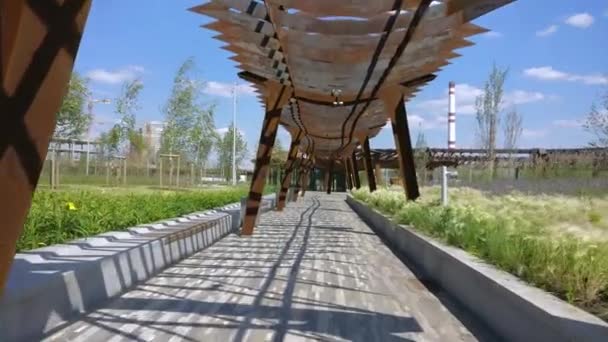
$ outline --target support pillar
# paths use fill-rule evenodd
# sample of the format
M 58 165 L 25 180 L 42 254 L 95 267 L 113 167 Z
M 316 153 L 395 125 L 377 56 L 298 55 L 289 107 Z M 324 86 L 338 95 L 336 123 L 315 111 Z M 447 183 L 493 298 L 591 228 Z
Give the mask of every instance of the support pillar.
M 285 171 L 281 184 L 281 187 L 279 192 L 279 196 L 277 204 L 277 210 L 282 211 L 285 206 L 286 194 L 290 184 L 290 181 L 295 164 L 296 159 L 302 133 L 300 130 L 292 141 L 288 153 L 288 158 L 286 162 Z
M 333 161 L 329 161 L 329 166 L 326 172 L 326 192 L 327 194 L 331 194 L 333 181 Z
M 348 163 L 348 158 L 344 158 L 343 160 L 344 168 L 344 174 L 345 178 L 346 188 L 347 191 L 352 189 L 352 180 L 350 172 L 349 161 Z
M 376 183 L 376 179 L 374 175 L 374 168 L 372 162 L 370 150 L 369 138 L 366 138 L 362 146 L 363 148 L 363 155 L 364 163 L 367 175 L 367 179 L 370 193 L 377 189 Z
M 241 234 L 246 236 L 253 234 L 255 224 L 259 209 L 259 205 L 261 200 L 264 188 L 266 175 L 270 161 L 272 149 L 274 145 L 282 108 L 284 95 L 286 95 L 285 86 L 283 86 L 279 89 L 267 89 L 274 99 L 267 99 L 267 109 L 261 131 L 255 165 L 248 197 L 246 204 L 246 209 Z M 276 98 L 272 92 L 273 90 L 277 93 Z M 273 104 L 270 107 L 269 102 Z
M 2 114 L 0 118 L 0 200 L 0 217 L 2 221 L 0 232 L 0 292 L 1 296 L 16 249 L 16 243 L 22 232 L 55 126 L 55 116 L 65 95 L 75 59 L 91 4 L 91 0 L 39 1 L 12 0 L 0 2 L 0 106 Z
M 379 184 L 382 186 L 386 185 L 385 184 L 384 177 L 382 173 L 382 170 L 379 163 L 377 161 L 373 164 L 375 164 L 375 176 L 378 183 Z
M 353 179 L 354 185 L 356 189 L 360 189 L 361 185 L 358 168 L 356 155 L 354 151 L 351 160 L 351 166 L 353 174 Z
M 302 174 L 301 181 L 301 186 L 302 192 L 301 196 L 304 197 L 306 190 L 310 183 L 309 173 L 310 171 L 310 167 L 307 167 Z
M 401 176 L 406 196 L 408 200 L 415 200 L 420 196 L 415 167 L 414 158 L 404 101 L 402 96 L 400 96 L 391 118 L 393 133 L 395 141 L 396 149 L 398 153 Z

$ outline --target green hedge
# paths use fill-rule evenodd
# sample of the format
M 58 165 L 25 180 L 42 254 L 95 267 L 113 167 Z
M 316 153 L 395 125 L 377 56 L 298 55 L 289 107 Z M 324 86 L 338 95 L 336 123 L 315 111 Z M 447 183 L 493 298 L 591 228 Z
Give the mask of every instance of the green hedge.
M 26 250 L 64 242 L 78 238 L 90 236 L 109 231 L 122 229 L 136 225 L 174 217 L 197 211 L 205 210 L 239 201 L 248 192 L 244 187 L 235 189 L 179 192 L 165 192 L 131 193 L 111 190 L 95 191 L 58 191 L 38 190 L 35 194 L 23 233 L 18 242 L 17 250 Z

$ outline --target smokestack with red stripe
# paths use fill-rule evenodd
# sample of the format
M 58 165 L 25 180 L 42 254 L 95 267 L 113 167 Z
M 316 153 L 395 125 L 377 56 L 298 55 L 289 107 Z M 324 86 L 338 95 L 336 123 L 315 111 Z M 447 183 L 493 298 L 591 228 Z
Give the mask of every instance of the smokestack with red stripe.
M 455 91 L 455 84 L 452 80 L 449 84 L 449 101 L 448 124 L 448 149 L 456 149 L 456 114 Z

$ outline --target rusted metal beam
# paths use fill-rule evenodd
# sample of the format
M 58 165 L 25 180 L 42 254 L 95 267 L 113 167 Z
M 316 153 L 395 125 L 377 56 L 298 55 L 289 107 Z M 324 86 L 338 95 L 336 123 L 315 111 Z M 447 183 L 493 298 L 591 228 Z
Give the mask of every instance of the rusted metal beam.
M 275 89 L 276 94 L 272 93 L 267 100 L 267 108 L 260 136 L 256 160 L 245 212 L 241 234 L 246 236 L 253 234 L 255 223 L 259 210 L 259 206 L 263 193 L 268 166 L 270 162 L 271 154 L 274 145 L 283 104 L 287 101 L 284 98 L 286 91 L 286 87 L 282 85 L 279 89 Z
M 376 179 L 374 175 L 374 169 L 370 153 L 370 149 L 369 138 L 366 138 L 362 146 L 364 163 L 366 171 L 369 190 L 371 192 L 375 191 L 377 187 L 376 184 Z
M 353 189 L 352 188 L 352 180 L 350 172 L 349 161 L 348 163 L 348 158 L 344 158 L 343 160 L 344 168 L 344 174 L 346 186 L 347 190 Z
M 22 232 L 26 218 L 39 178 L 55 126 L 55 117 L 67 89 L 74 62 L 91 5 L 91 0 L 65 0 L 60 4 L 56 1 L 39 1 L 11 0 L 0 2 L 0 76 L 2 84 L 0 88 L 0 187 L 0 216 L 2 220 L 0 231 L 0 296 L 4 287 L 16 249 L 16 243 Z
M 352 167 L 354 185 L 356 189 L 360 189 L 361 185 L 360 181 L 359 172 L 358 168 L 356 155 L 354 151 L 351 160 L 351 169 Z
M 409 130 L 405 106 L 402 96 L 396 106 L 394 114 L 391 117 L 392 128 L 396 147 L 399 157 L 401 178 L 402 178 L 405 192 L 408 200 L 416 200 L 420 195 L 416 175 L 416 171 L 414 161 L 414 157 Z
M 331 194 L 333 182 L 333 167 L 334 162 L 330 160 L 329 165 L 326 174 L 326 192 L 327 194 Z
M 298 147 L 301 141 L 302 131 L 298 131 L 297 135 L 292 140 L 288 153 L 288 160 L 286 161 L 285 172 L 281 183 L 281 187 L 279 192 L 279 196 L 277 204 L 277 210 L 282 211 L 285 206 L 286 194 L 290 184 L 290 181 L 295 164 L 296 156 L 297 158 Z

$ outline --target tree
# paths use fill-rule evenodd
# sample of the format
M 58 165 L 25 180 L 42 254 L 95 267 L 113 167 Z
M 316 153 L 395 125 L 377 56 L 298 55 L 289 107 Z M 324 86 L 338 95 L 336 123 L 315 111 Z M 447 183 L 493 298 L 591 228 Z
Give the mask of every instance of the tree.
M 64 96 L 62 104 L 56 116 L 56 126 L 54 134 L 56 137 L 74 139 L 79 138 L 87 133 L 92 121 L 92 117 L 90 113 L 86 112 L 85 105 L 90 94 L 88 87 L 88 80 L 80 76 L 77 72 L 73 72 L 71 77 L 66 95 Z
M 517 111 L 516 108 L 513 108 L 506 114 L 503 126 L 504 144 L 504 149 L 516 149 L 518 140 L 521 136 L 523 129 L 523 120 L 521 116 Z
M 423 184 L 426 184 L 426 165 L 428 161 L 427 147 L 428 147 L 427 141 L 421 125 L 420 124 L 415 146 L 415 152 L 414 157 L 415 161 L 415 165 L 420 177 Z
M 585 130 L 593 135 L 593 140 L 589 142 L 589 145 L 593 147 L 608 147 L 608 88 L 600 100 L 600 104 L 593 103 L 589 112 L 583 124 Z
M 138 103 L 138 99 L 143 87 L 143 83 L 138 79 L 124 83 L 120 95 L 116 100 L 116 106 L 115 111 L 121 118 L 115 129 L 118 131 L 120 144 L 124 146 L 124 151 L 140 157 L 145 149 L 145 143 L 142 134 L 135 129 L 136 119 L 136 113 L 140 108 Z M 113 134 L 117 134 L 115 131 Z
M 223 171 L 224 175 L 228 181 L 232 178 L 232 154 L 233 148 L 234 126 L 232 123 L 228 128 L 227 132 L 223 135 L 218 143 L 218 158 L 220 167 Z M 237 168 L 246 156 L 247 150 L 246 143 L 243 137 L 237 129 L 236 140 L 236 159 L 235 157 Z
M 195 64 L 193 58 L 188 58 L 179 68 L 174 78 L 174 82 L 171 94 L 163 110 L 165 117 L 165 126 L 161 140 L 161 151 L 164 153 L 192 154 L 193 150 L 199 150 L 191 147 L 191 143 L 194 135 L 198 139 L 213 139 L 213 137 L 200 135 L 196 132 L 192 133 L 191 130 L 195 125 L 197 118 L 209 121 L 209 115 L 205 116 L 204 110 L 201 109 L 197 103 L 199 92 L 199 83 L 189 76 L 194 68 Z M 205 132 L 208 126 L 212 125 L 212 120 L 201 125 L 197 129 L 204 128 Z
M 190 147 L 191 151 L 190 152 L 193 156 L 196 164 L 204 168 L 206 164 L 213 146 L 220 138 L 215 129 L 214 120 L 214 107 L 212 106 L 205 110 L 199 110 L 194 120 L 194 123 L 192 127 L 189 131 L 189 139 L 191 142 Z
M 500 122 L 500 114 L 502 110 L 504 89 L 504 83 L 508 73 L 508 69 L 501 69 L 494 64 L 488 79 L 485 83 L 483 93 L 476 98 L 476 118 L 478 126 L 478 137 L 482 148 L 486 150 L 492 172 L 494 175 L 494 164 L 496 144 L 497 128 Z

